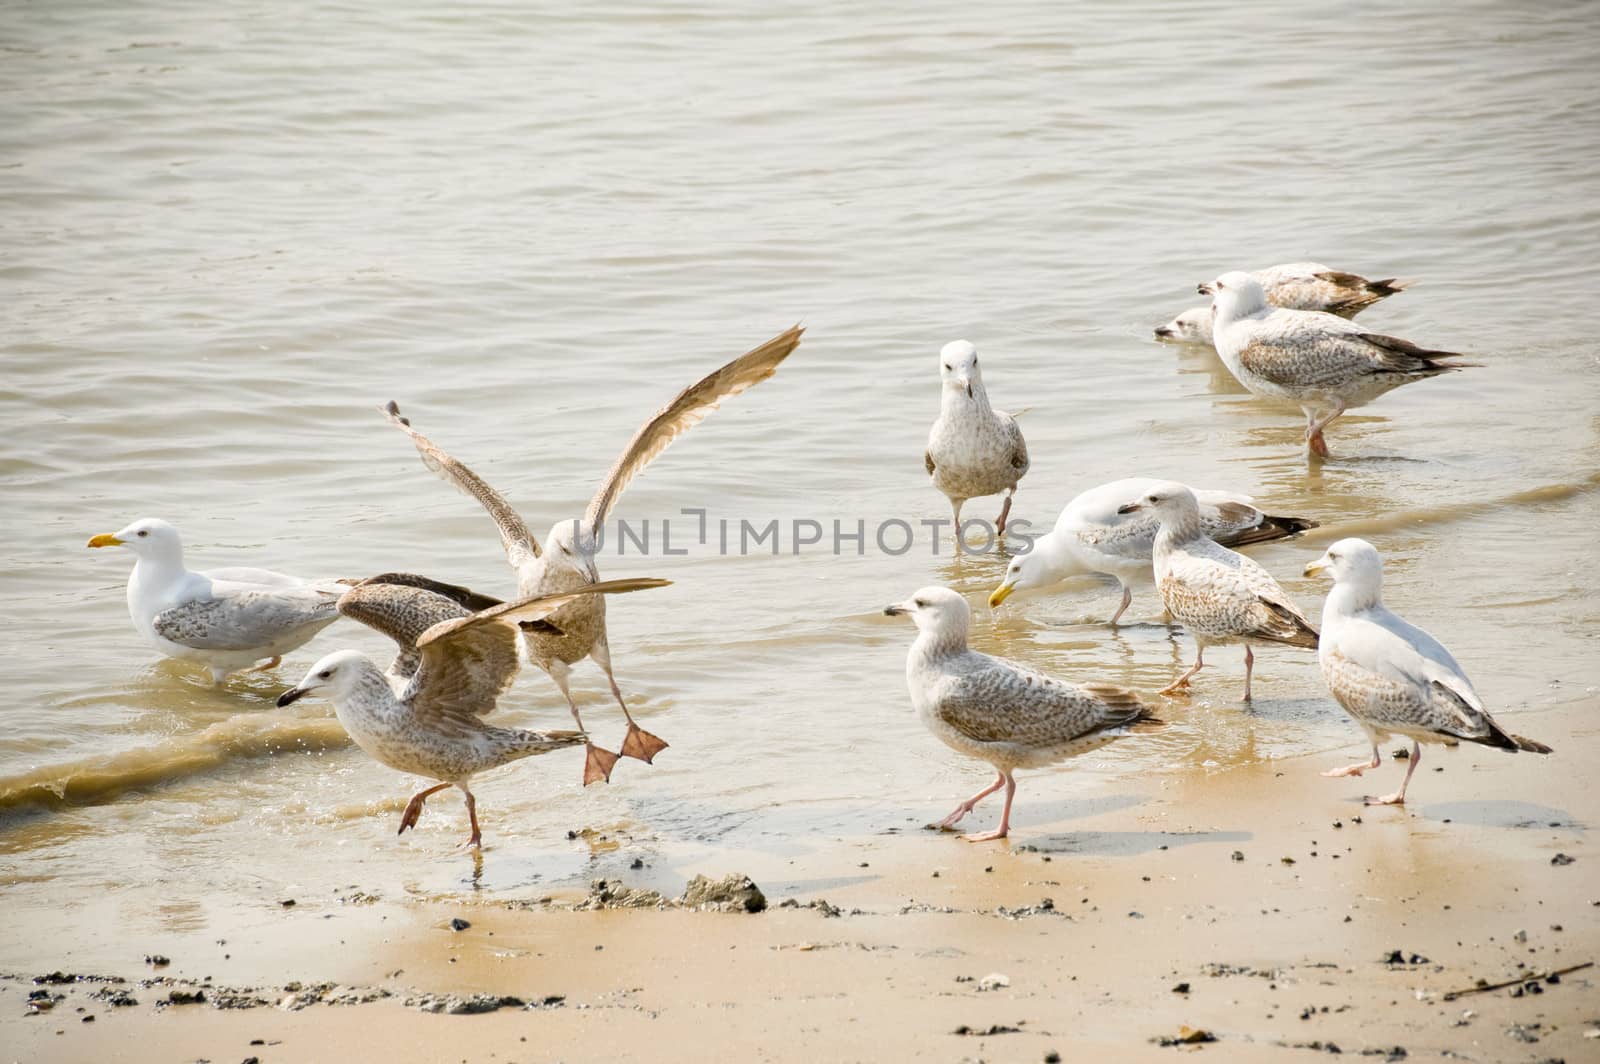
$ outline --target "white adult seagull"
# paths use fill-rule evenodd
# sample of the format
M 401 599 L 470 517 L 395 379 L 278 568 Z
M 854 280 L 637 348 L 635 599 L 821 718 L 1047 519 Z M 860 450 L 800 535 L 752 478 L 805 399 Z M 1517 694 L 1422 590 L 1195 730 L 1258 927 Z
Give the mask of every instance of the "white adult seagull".
M 1388 610 L 1381 601 L 1382 557 L 1368 541 L 1348 537 L 1329 546 L 1323 556 L 1305 567 L 1306 576 L 1327 572 L 1336 582 L 1323 607 L 1319 660 L 1322 674 L 1333 696 L 1366 733 L 1372 745 L 1372 760 L 1323 772 L 1328 777 L 1358 776 L 1381 765 L 1379 745 L 1395 733 L 1412 739 L 1413 745 L 1404 779 L 1397 792 L 1369 800 L 1367 804 L 1404 804 L 1407 786 L 1419 763 L 1421 743 L 1450 743 L 1463 740 L 1511 751 L 1552 752 L 1547 745 L 1506 732 L 1490 717 L 1476 691 L 1452 655 L 1434 637 Z
M 274 571 L 247 567 L 232 567 L 193 572 L 184 565 L 182 541 L 176 528 L 161 519 L 142 518 L 113 533 L 96 535 L 87 542 L 89 548 L 124 547 L 137 558 L 127 585 L 128 609 L 137 629 L 165 656 L 207 666 L 215 684 L 239 671 L 263 671 L 280 665 L 282 655 L 300 647 L 338 618 L 336 602 L 349 583 L 333 580 L 309 581 Z

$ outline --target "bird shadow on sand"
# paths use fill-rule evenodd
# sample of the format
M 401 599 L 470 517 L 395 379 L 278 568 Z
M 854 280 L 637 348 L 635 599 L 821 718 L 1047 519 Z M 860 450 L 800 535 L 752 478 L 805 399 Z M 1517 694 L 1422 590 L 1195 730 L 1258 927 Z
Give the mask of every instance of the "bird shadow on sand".
M 1419 814 L 1423 819 L 1441 822 L 1447 820 L 1454 824 L 1515 829 L 1543 829 L 1555 827 L 1586 832 L 1589 825 L 1575 819 L 1569 811 L 1518 800 L 1460 800 L 1430 804 L 1420 809 Z

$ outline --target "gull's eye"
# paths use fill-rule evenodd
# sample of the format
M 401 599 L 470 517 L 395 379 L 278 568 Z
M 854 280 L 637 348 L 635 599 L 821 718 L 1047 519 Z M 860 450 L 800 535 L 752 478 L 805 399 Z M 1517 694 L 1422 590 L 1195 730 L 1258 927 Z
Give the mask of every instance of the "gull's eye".
M 953 367 L 949 364 L 944 364 L 944 369 L 948 371 L 952 370 Z
M 927 602 L 924 600 L 919 598 L 913 600 L 913 605 L 918 608 L 923 608 L 927 606 Z
M 145 537 L 149 535 L 148 530 L 141 530 L 136 533 L 140 537 Z
M 318 674 L 319 678 L 326 679 L 331 678 L 332 670 L 330 669 L 328 670 L 323 670 Z

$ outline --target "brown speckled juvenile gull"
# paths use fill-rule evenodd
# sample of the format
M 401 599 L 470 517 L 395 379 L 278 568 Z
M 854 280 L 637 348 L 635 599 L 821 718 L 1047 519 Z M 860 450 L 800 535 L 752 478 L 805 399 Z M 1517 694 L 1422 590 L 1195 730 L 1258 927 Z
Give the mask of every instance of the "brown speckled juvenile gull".
M 992 784 L 958 805 L 936 828 L 952 828 L 984 798 L 1004 786 L 1006 793 L 1001 822 L 994 831 L 964 836 L 969 842 L 1006 838 L 1016 785 L 1014 770 L 1045 766 L 1093 749 L 1127 733 L 1129 726 L 1154 719 L 1133 693 L 1107 684 L 1070 685 L 1012 662 L 973 651 L 967 645 L 970 610 L 965 600 L 953 590 L 934 586 L 921 589 L 907 601 L 886 607 L 887 615 L 910 615 L 920 631 L 907 657 L 906 676 L 912 702 L 926 727 L 940 740 L 959 753 L 992 764 L 998 775 Z
M 1161 522 L 1153 547 L 1153 570 L 1164 604 L 1171 615 L 1191 633 L 1198 647 L 1194 665 L 1160 693 L 1164 694 L 1189 689 L 1191 677 L 1204 667 L 1203 652 L 1207 645 L 1244 642 L 1246 674 L 1242 701 L 1250 702 L 1253 661 L 1252 642 L 1276 642 L 1304 648 L 1316 648 L 1318 633 L 1275 580 L 1258 563 L 1213 541 L 1204 533 L 1195 494 L 1181 483 L 1165 481 L 1118 509 L 1123 514 L 1152 510 Z
M 637 430 L 596 491 L 583 518 L 556 522 L 542 547 L 514 508 L 480 477 L 413 428 L 393 401 L 384 407 L 392 423 L 410 436 L 425 465 L 481 503 L 495 522 L 522 596 L 534 596 L 578 589 L 599 579 L 596 561 L 598 533 L 626 485 L 675 440 L 714 411 L 721 402 L 771 377 L 780 363 L 798 346 L 803 331 L 798 325 L 724 365 L 682 391 Z M 571 666 L 590 656 L 605 672 L 612 692 L 625 714 L 629 727 L 619 753 L 648 762 L 668 744 L 635 724 L 614 677 L 606 633 L 604 599 L 591 595 L 561 607 L 549 619 L 561 632 L 525 631 L 525 644 L 530 659 L 552 677 L 568 701 L 575 722 L 584 727 L 568 682 Z M 584 784 L 608 779 L 619 755 L 589 743 L 584 771 Z
M 1126 478 L 1086 490 L 1067 503 L 1051 532 L 1034 539 L 1029 552 L 1012 557 L 1002 582 L 988 598 L 991 609 L 998 606 L 1017 590 L 1043 588 L 1078 575 L 1105 574 L 1115 577 L 1122 589 L 1122 601 L 1110 622 L 1114 626 L 1132 601 L 1130 581 L 1151 576 L 1153 547 L 1160 523 L 1154 512 L 1121 513 L 1121 505 L 1166 482 L 1145 478 Z M 1252 497 L 1235 492 L 1195 489 L 1204 534 L 1230 547 L 1284 538 L 1316 526 L 1315 520 L 1270 515 L 1254 506 Z
M 176 529 L 165 521 L 145 517 L 114 533 L 97 535 L 88 541 L 89 548 L 124 547 L 137 557 L 127 587 L 127 604 L 136 628 L 165 656 L 204 665 L 218 685 L 232 672 L 269 670 L 281 663 L 281 656 L 302 646 L 339 617 L 334 605 L 349 583 L 334 580 L 312 581 L 265 569 L 238 566 L 193 572 L 184 565 L 182 542 Z
M 1026 444 L 1014 416 L 991 407 L 978 363 L 976 347 L 960 339 L 945 345 L 940 354 L 942 388 L 941 413 L 930 429 L 924 464 L 935 487 L 948 497 L 953 507 L 955 551 L 961 553 L 964 542 L 961 533 L 961 509 L 966 500 L 1005 492 L 1005 500 L 995 525 L 996 534 L 1003 534 L 1018 481 L 1030 468 Z
M 391 637 L 399 651 L 387 674 L 362 652 L 347 650 L 324 656 L 299 683 L 277 699 L 284 707 L 308 694 L 326 692 L 342 725 L 363 751 L 390 768 L 443 781 L 413 796 L 402 817 L 399 832 L 415 825 L 427 796 L 452 785 L 464 794 L 472 829 L 468 845 L 480 846 L 481 835 L 469 782 L 474 775 L 509 762 L 586 742 L 581 731 L 540 732 L 496 727 L 483 722 L 518 672 L 518 631 L 553 629 L 547 618 L 561 606 L 583 596 L 666 586 L 665 579 L 627 579 L 590 584 L 579 590 L 503 603 L 474 612 L 462 603 L 481 599 L 462 589 L 405 574 L 387 574 L 358 584 L 339 599 L 339 612 Z
M 1461 357 L 1453 353 L 1423 349 L 1405 340 L 1366 331 L 1346 319 L 1329 314 L 1270 307 L 1259 282 L 1243 272 L 1231 272 L 1200 289 L 1214 295 L 1213 331 L 1217 352 L 1238 381 L 1256 396 L 1291 401 L 1303 408 L 1307 421 L 1305 437 L 1314 453 L 1325 458 L 1329 454 L 1322 430 L 1348 409 L 1361 406 L 1402 385 L 1435 376 L 1468 365 L 1445 360 Z
M 1410 282 L 1396 279 L 1370 280 L 1355 274 L 1334 270 L 1321 263 L 1303 262 L 1286 264 L 1251 272 L 1250 276 L 1262 286 L 1269 305 L 1290 309 L 1324 312 L 1352 318 L 1362 310 L 1408 287 Z M 1212 345 L 1213 341 L 1211 307 L 1207 305 L 1189 309 L 1155 330 L 1156 338 L 1170 342 Z M 1209 285 L 1201 285 L 1201 294 L 1211 294 Z
M 1364 729 L 1372 745 L 1372 760 L 1322 773 L 1329 777 L 1356 776 L 1381 764 L 1379 745 L 1395 733 L 1412 739 L 1413 746 L 1402 786 L 1392 794 L 1367 800 L 1367 804 L 1403 804 L 1407 787 L 1420 759 L 1420 744 L 1469 741 L 1510 751 L 1552 752 L 1548 746 L 1504 731 L 1487 713 L 1480 698 L 1452 655 L 1435 638 L 1389 611 L 1381 601 L 1382 559 L 1371 543 L 1351 537 L 1332 544 L 1321 558 L 1305 567 L 1306 576 L 1328 571 L 1336 583 L 1324 606 L 1319 657 L 1322 674 L 1334 698 Z

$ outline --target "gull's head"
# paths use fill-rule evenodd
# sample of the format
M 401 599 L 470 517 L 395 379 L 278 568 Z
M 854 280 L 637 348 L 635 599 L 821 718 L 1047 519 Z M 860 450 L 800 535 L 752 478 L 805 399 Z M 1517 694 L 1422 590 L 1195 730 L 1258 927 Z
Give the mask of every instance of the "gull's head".
M 1165 523 L 1174 522 L 1190 516 L 1198 518 L 1198 502 L 1192 491 L 1184 484 L 1169 481 L 1158 483 L 1138 497 L 1120 506 L 1117 513 L 1123 515 L 1144 511 L 1152 512 Z
M 1189 309 L 1154 330 L 1155 337 L 1163 342 L 1208 344 L 1212 343 L 1212 320 L 1213 312 L 1210 305 Z
M 358 685 L 366 670 L 363 666 L 371 667 L 370 662 L 360 651 L 344 650 L 328 654 L 314 664 L 297 685 L 280 695 L 276 703 L 280 707 L 285 707 L 307 695 L 317 694 L 338 702 Z
M 1361 591 L 1374 592 L 1381 588 L 1383 565 L 1381 555 L 1372 544 L 1360 538 L 1345 538 L 1330 545 L 1321 557 L 1305 566 L 1305 575 L 1312 576 L 1325 574 L 1331 577 L 1336 585 L 1353 587 Z
M 971 399 L 976 385 L 981 385 L 981 375 L 978 363 L 978 354 L 974 345 L 965 340 L 956 340 L 945 345 L 940 352 L 941 379 L 947 392 L 963 392 Z
M 164 560 L 182 560 L 182 546 L 177 530 L 167 522 L 154 518 L 145 518 L 136 521 L 113 533 L 96 535 L 88 541 L 87 546 L 93 548 L 121 546 L 128 549 L 141 559 Z
M 1055 576 L 1052 572 L 1047 550 L 1043 549 L 1045 539 L 1035 541 L 1033 548 L 1029 553 L 1013 556 L 1008 565 L 1002 581 L 989 596 L 988 603 L 991 609 L 998 607 L 1015 591 L 1043 587 L 1055 582 Z
M 970 609 L 964 598 L 954 590 L 938 586 L 929 586 L 918 590 L 910 599 L 887 606 L 884 611 L 889 616 L 910 616 L 921 632 L 947 636 L 959 636 L 964 641 L 970 616 Z
M 1255 313 L 1266 306 L 1265 291 L 1259 282 L 1248 274 L 1241 271 L 1232 271 L 1222 275 L 1214 281 L 1197 286 L 1200 294 L 1212 296 L 1215 314 L 1233 319 Z
M 598 579 L 594 560 L 597 549 L 594 537 L 585 527 L 583 521 L 571 519 L 555 523 L 551 528 L 545 540 L 544 551 L 547 566 L 573 569 L 584 573 L 594 580 Z

